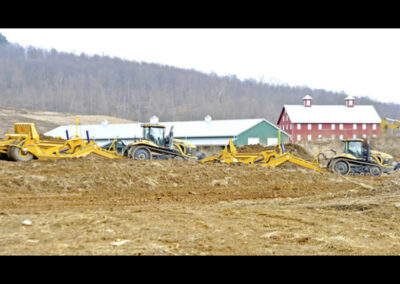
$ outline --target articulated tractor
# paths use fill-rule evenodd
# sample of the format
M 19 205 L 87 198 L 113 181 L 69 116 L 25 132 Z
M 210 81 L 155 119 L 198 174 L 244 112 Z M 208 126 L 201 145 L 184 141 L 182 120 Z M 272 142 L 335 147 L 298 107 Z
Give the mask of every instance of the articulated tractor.
M 350 174 L 354 175 L 355 174 L 379 176 L 383 173 L 387 173 L 396 170 L 400 168 L 400 163 L 393 162 L 393 156 L 379 151 L 370 150 L 370 146 L 367 142 L 367 140 L 359 139 L 343 139 L 344 147 L 343 153 L 329 159 L 327 167 L 331 172 L 335 172 L 344 175 Z
M 123 155 L 129 158 L 144 160 L 159 159 L 200 160 L 206 156 L 202 153 L 196 153 L 196 146 L 193 144 L 186 141 L 173 138 L 173 127 L 172 125 L 168 136 L 165 137 L 165 126 L 155 123 L 150 123 L 146 124 L 142 124 L 143 133 L 142 138 L 128 144 L 124 150 Z

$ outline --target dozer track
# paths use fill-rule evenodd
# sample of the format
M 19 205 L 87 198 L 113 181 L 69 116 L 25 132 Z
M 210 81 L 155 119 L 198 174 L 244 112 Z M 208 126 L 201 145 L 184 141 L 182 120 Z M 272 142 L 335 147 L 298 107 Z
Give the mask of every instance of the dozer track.
M 363 161 L 360 161 L 342 157 L 342 158 L 333 159 L 327 166 L 332 173 L 336 172 L 342 175 L 365 175 L 378 176 L 382 175 L 383 171 L 382 167 L 375 163 L 371 163 Z
M 180 153 L 178 153 L 172 150 L 160 148 L 149 145 L 138 145 L 131 147 L 126 150 L 126 155 L 131 158 L 142 159 L 165 159 L 174 158 L 189 159 Z M 145 154 L 139 157 L 135 157 L 135 153 L 136 153 L 141 149 L 145 150 L 148 152 L 148 156 Z M 155 153 L 157 155 L 152 155 Z M 156 157 L 159 156 L 161 157 Z

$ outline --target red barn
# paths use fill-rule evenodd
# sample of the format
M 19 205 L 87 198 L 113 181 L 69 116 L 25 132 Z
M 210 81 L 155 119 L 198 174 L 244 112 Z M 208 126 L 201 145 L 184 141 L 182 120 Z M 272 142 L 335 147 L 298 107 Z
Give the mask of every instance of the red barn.
M 311 97 L 307 95 L 303 99 L 303 105 L 284 105 L 277 123 L 278 127 L 291 135 L 291 142 L 332 139 L 359 138 L 375 137 L 380 134 L 380 127 L 381 119 L 373 105 L 355 105 L 353 97 L 347 97 L 344 105 L 313 105 Z

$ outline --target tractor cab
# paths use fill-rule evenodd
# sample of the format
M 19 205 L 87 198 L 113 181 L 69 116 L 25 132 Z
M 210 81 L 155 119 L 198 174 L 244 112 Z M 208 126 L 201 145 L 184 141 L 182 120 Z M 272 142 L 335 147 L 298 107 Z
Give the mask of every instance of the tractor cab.
M 147 140 L 152 142 L 156 144 L 161 147 L 164 147 L 166 143 L 164 136 L 165 134 L 165 126 L 158 124 L 143 124 L 142 126 L 143 130 L 143 134 L 142 136 L 144 140 Z
M 365 159 L 365 156 L 363 152 L 363 139 L 345 139 L 344 141 L 343 139 L 344 145 L 344 151 L 343 149 L 344 154 L 348 154 L 353 156 L 358 159 Z

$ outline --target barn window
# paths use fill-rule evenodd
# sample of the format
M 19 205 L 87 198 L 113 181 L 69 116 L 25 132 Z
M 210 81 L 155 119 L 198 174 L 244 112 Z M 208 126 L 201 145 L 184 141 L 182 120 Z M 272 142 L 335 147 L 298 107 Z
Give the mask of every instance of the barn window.
M 308 124 L 308 130 L 311 130 L 312 128 L 311 124 Z
M 363 134 L 362 137 L 365 138 L 366 138 L 366 134 Z
M 308 141 L 311 141 L 312 137 L 311 133 L 310 135 L 309 133 L 307 139 L 308 137 Z
M 301 130 L 301 124 L 297 124 L 297 129 L 300 130 Z
M 353 136 L 353 139 L 356 139 L 357 137 L 357 135 L 355 133 Z
M 339 138 L 342 140 L 343 140 L 343 134 L 341 134 Z
M 374 131 L 375 129 L 376 131 L 376 124 L 374 124 L 372 126 Z
M 357 128 L 357 124 L 353 124 L 353 130 L 356 130 Z
M 331 129 L 334 130 L 335 130 L 335 124 L 331 124 Z
M 340 130 L 343 130 L 343 124 L 340 124 L 339 127 Z
M 322 124 L 319 124 L 318 127 L 319 130 L 322 130 Z
M 301 135 L 299 133 L 297 136 L 297 141 L 300 141 L 301 139 Z
M 318 136 L 319 141 L 320 140 L 322 139 L 322 135 L 320 133 Z
M 366 124 L 363 124 L 362 127 L 363 130 L 366 130 Z

